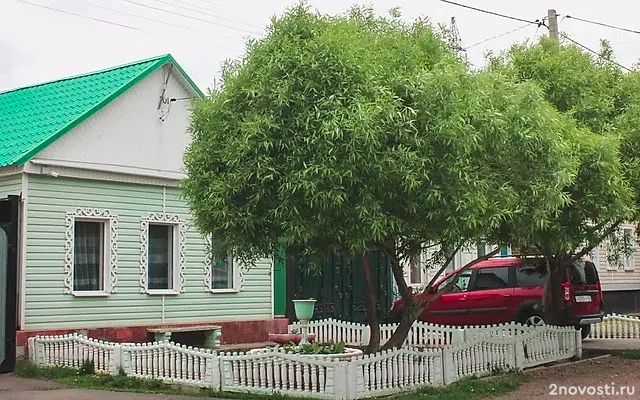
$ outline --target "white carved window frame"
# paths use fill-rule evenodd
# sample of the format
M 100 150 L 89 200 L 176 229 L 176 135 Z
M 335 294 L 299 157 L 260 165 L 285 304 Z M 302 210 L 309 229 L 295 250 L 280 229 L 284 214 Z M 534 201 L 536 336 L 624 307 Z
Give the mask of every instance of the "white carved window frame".
M 65 222 L 65 268 L 64 293 L 79 297 L 97 297 L 108 296 L 113 293 L 117 293 L 117 252 L 118 230 L 118 216 L 107 209 L 87 208 L 76 208 L 75 210 L 66 213 Z M 75 243 L 75 221 L 99 222 L 103 224 L 103 237 L 104 241 L 102 266 L 103 270 L 103 290 L 95 291 L 75 291 L 73 287 L 73 277 L 75 254 L 74 255 Z
M 151 213 L 146 217 L 141 218 L 140 227 L 140 276 L 139 281 L 140 293 L 145 293 L 149 295 L 176 295 L 185 292 L 185 286 L 186 280 L 185 276 L 186 266 L 186 221 L 176 214 L 158 213 Z M 172 267 L 173 287 L 170 289 L 148 289 L 148 274 L 149 268 L 148 261 L 149 225 L 157 225 L 167 225 L 173 227 L 173 258 Z
M 216 294 L 225 293 L 237 293 L 245 291 L 245 276 L 246 268 L 238 260 L 231 256 L 228 258 L 230 258 L 233 270 L 233 284 L 231 288 L 217 289 L 213 287 L 213 269 L 211 251 L 211 235 L 204 236 L 205 248 L 204 275 L 205 292 Z

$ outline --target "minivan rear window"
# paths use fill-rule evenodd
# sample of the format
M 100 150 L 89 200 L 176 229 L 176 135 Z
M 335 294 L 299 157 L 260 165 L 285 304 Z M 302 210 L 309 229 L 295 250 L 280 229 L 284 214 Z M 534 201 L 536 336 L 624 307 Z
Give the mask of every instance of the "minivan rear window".
M 593 285 L 598 283 L 599 281 L 596 265 L 590 261 L 577 261 L 572 264 L 570 271 L 571 284 L 576 285 Z

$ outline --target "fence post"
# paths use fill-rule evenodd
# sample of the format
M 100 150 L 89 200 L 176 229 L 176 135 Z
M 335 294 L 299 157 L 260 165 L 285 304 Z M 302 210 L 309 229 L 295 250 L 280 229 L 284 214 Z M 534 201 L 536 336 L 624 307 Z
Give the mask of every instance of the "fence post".
M 45 353 L 44 342 L 43 342 L 37 337 L 32 337 L 34 346 L 33 352 L 34 362 L 38 365 L 46 364 L 45 363 Z
M 129 347 L 129 349 L 125 349 L 125 346 L 121 345 L 120 346 L 120 366 L 123 370 L 125 374 L 129 375 L 132 372 L 131 357 L 132 352 Z
M 212 389 L 218 391 L 221 387 L 222 376 L 221 378 L 220 358 L 216 353 L 212 353 L 209 357 L 206 358 L 205 380 L 211 383 Z
M 349 397 L 349 382 L 350 376 L 347 376 L 348 372 L 347 362 L 340 361 L 333 359 L 333 379 L 334 399 L 339 400 L 351 400 Z
M 582 358 L 582 342 L 581 331 L 579 330 L 575 330 L 576 357 L 580 359 Z
M 350 400 L 354 400 L 358 398 L 358 393 L 360 385 L 363 385 L 363 380 L 359 373 L 359 369 L 352 360 L 345 362 L 345 372 L 346 392 L 345 399 Z
M 35 342 L 35 337 L 29 337 L 27 341 L 27 351 L 29 356 L 29 360 L 33 363 L 36 364 L 35 345 L 34 340 Z
M 457 328 L 452 331 L 451 341 L 450 345 L 454 345 L 465 342 L 466 340 L 470 340 L 472 338 L 467 338 L 467 329 L 459 329 Z
M 110 361 L 110 367 L 109 365 L 110 374 L 114 375 L 118 374 L 122 364 L 123 353 L 121 344 L 115 344 L 113 348 L 113 354 Z
M 450 349 L 442 349 L 442 381 L 443 385 L 447 385 L 455 382 L 455 367 L 453 357 L 453 350 L 449 348 Z
M 367 325 L 366 325 L 362 327 L 361 343 L 359 344 L 362 346 L 367 346 L 370 340 L 370 327 Z
M 518 370 L 522 370 L 524 365 L 525 358 L 524 351 L 524 344 L 522 340 L 521 341 L 521 336 L 514 336 L 514 367 Z
M 444 357 L 443 350 L 436 350 L 439 354 L 435 359 L 433 365 L 434 365 L 433 384 L 437 386 L 444 385 L 445 380 L 444 377 Z

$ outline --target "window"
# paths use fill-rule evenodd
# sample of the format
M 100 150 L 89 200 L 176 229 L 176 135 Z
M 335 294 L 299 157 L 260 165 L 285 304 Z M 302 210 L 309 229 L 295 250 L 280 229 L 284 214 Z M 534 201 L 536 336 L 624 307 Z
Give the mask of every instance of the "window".
M 593 262 L 598 268 L 599 262 L 599 246 L 594 247 L 589 253 L 589 258 L 591 262 Z
M 577 261 L 572 264 L 570 271 L 571 283 L 574 285 L 594 285 L 598 283 L 599 279 L 596 266 L 592 262 L 586 261 Z
M 489 268 L 481 268 L 477 270 L 477 274 L 473 289 L 474 290 L 483 290 L 500 289 L 509 287 L 509 267 L 493 267 Z
M 212 280 L 212 290 L 227 289 L 234 289 L 234 278 L 233 257 L 229 256 L 221 259 L 217 259 L 213 265 Z
M 625 228 L 623 231 L 625 248 L 624 260 L 623 261 L 624 270 L 629 271 L 633 271 L 635 268 L 635 262 L 634 258 L 635 252 L 635 248 L 634 244 L 635 242 L 633 229 L 629 228 Z
M 215 293 L 223 293 L 244 291 L 244 270 L 238 261 L 231 255 L 218 259 L 214 259 L 211 254 L 210 236 L 206 240 L 207 256 L 205 260 L 205 291 Z M 257 268 L 261 267 L 259 262 Z
M 66 275 L 64 283 L 65 287 L 65 293 L 77 296 L 103 296 L 116 292 L 117 274 L 117 216 L 106 210 L 78 208 L 74 211 L 66 213 L 65 269 Z
M 105 253 L 104 232 L 105 222 L 76 221 L 74 229 L 74 249 L 73 272 L 73 292 L 104 291 L 104 279 Z
M 516 279 L 518 287 L 533 287 L 543 285 L 547 282 L 547 268 L 546 263 L 543 259 L 538 261 L 532 261 L 525 264 L 521 265 L 516 268 Z
M 149 224 L 148 233 L 148 290 L 174 290 L 173 270 L 175 264 L 174 259 L 174 247 L 175 243 L 174 236 L 174 227 L 170 225 Z
M 461 273 L 457 283 L 450 291 L 451 293 L 460 292 L 464 292 L 468 290 L 468 286 L 472 271 L 466 270 Z M 438 287 L 438 291 L 442 290 L 455 278 L 456 274 L 454 274 L 442 281 Z
M 420 285 L 424 284 L 424 276 L 425 274 L 423 270 L 423 266 L 419 258 L 412 257 L 409 262 L 410 276 L 410 285 Z
M 140 240 L 141 244 L 140 267 L 140 292 L 152 295 L 178 294 L 184 292 L 185 282 L 185 260 L 186 226 L 185 221 L 176 215 L 157 213 L 141 219 Z

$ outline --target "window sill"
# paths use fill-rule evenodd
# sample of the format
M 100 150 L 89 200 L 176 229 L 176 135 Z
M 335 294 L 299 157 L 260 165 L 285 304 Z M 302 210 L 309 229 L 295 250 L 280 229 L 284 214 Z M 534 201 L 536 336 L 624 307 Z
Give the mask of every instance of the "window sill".
M 146 294 L 147 293 L 149 295 L 178 295 L 181 293 L 175 290 L 147 290 Z
M 208 292 L 214 294 L 236 293 L 238 293 L 241 291 L 237 289 L 209 289 Z
M 77 297 L 109 297 L 111 294 L 103 291 L 88 291 L 82 292 L 84 291 L 79 291 L 77 292 L 71 292 L 72 296 Z
M 625 267 L 624 272 L 635 272 L 635 268 L 626 268 Z

